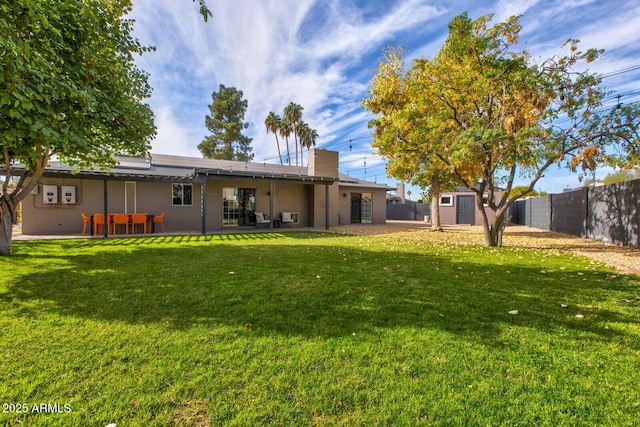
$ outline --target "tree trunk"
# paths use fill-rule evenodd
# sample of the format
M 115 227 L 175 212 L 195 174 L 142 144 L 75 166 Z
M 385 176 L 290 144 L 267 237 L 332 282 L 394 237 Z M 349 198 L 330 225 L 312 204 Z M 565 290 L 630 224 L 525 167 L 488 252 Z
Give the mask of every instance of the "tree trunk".
M 15 209 L 11 209 L 11 207 L 5 198 L 6 197 L 0 197 L 0 256 L 6 256 L 10 255 L 10 247 L 12 239 L 12 228 L 16 214 Z
M 431 184 L 431 231 L 438 231 L 442 232 L 443 230 L 440 219 L 439 201 L 440 195 L 440 182 L 438 178 L 433 178 Z
M 491 224 L 484 230 L 485 242 L 485 246 L 493 246 L 502 247 L 502 230 L 498 228 Z
M 291 160 L 289 146 L 289 142 L 288 137 L 285 137 L 286 142 L 287 152 L 288 165 L 290 166 L 291 164 Z
M 487 246 L 493 246 L 502 247 L 502 241 L 505 224 L 505 216 L 506 210 L 501 208 L 496 211 L 493 221 L 489 223 L 485 208 L 480 200 L 480 208 L 482 219 L 485 244 Z
M 279 157 L 280 162 L 281 166 L 283 163 L 280 149 L 279 142 L 278 138 L 277 133 L 274 132 L 275 138 L 276 136 L 277 149 Z
M 11 168 L 7 168 L 4 179 L 5 183 L 1 188 L 0 195 L 0 256 L 6 256 L 10 255 L 10 247 L 12 240 L 12 226 L 17 223 L 17 205 L 29 195 L 40 179 L 48 163 L 50 154 L 47 154 L 37 159 L 36 165 L 29 171 L 24 173 L 19 179 L 16 184 L 17 190 L 9 191 L 8 183 L 12 180 Z M 8 155 L 5 149 L 4 157 L 8 159 Z

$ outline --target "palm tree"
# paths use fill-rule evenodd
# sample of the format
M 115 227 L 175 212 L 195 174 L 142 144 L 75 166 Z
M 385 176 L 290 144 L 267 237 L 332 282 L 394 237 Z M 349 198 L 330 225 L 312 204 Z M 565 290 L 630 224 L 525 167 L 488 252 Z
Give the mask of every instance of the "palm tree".
M 271 132 L 275 135 L 277 146 L 278 153 L 281 165 L 283 164 L 279 143 L 278 136 L 280 129 L 282 119 L 278 115 L 271 111 L 266 118 L 264 123 L 267 131 L 267 133 Z
M 287 156 L 288 164 L 290 167 L 291 163 L 291 160 L 289 148 L 289 141 L 288 139 L 292 132 L 293 128 L 291 124 L 287 119 L 286 117 L 280 121 L 280 125 L 279 132 L 281 136 L 285 138 L 287 150 Z
M 313 145 L 314 148 L 316 146 L 316 142 L 319 135 L 316 129 L 310 129 L 307 135 L 305 145 L 308 151 L 308 153 L 310 153 L 310 149 Z
M 309 153 L 311 147 L 316 145 L 316 141 L 318 137 L 318 133 L 315 129 L 311 129 L 307 123 L 301 121 L 298 125 L 297 128 L 298 135 L 300 136 L 300 143 L 302 149 L 306 147 Z M 301 160 L 303 160 L 303 153 L 301 150 Z
M 294 129 L 295 133 L 298 137 L 300 146 L 300 154 L 301 166 L 304 166 L 303 155 L 303 147 L 305 146 L 305 142 L 307 135 L 310 130 L 309 126 L 305 122 L 301 120 L 296 123 Z
M 291 102 L 284 109 L 284 118 L 288 120 L 292 127 L 295 141 L 296 155 L 296 166 L 298 166 L 298 136 L 295 130 L 297 123 L 301 120 L 303 107 L 301 105 Z
M 315 146 L 318 135 L 317 131 L 315 129 L 311 129 L 308 124 L 303 121 L 299 121 L 296 126 L 295 130 L 300 139 L 301 151 L 301 156 L 300 154 L 301 161 L 301 165 L 304 166 L 304 161 L 303 150 L 306 146 L 309 152 L 311 146 Z

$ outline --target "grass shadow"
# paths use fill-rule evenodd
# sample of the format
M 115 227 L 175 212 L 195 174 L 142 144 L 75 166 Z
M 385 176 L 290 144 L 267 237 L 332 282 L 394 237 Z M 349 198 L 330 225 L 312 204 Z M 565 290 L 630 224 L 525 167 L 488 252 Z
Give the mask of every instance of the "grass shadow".
M 610 275 L 605 271 L 585 272 L 585 265 L 567 263 L 569 256 L 544 260 L 547 271 L 541 273 L 539 264 L 521 256 L 522 252 L 505 249 L 502 257 L 492 256 L 489 249 L 470 247 L 464 255 L 453 246 L 450 251 L 384 246 L 358 247 L 358 237 L 303 233 L 285 236 L 265 233 L 261 235 L 170 236 L 134 240 L 32 242 L 33 248 L 21 247 L 11 258 L 32 266 L 6 279 L 6 292 L 0 292 L 0 301 L 20 316 L 37 317 L 43 312 L 90 319 L 137 324 L 162 324 L 169 328 L 184 329 L 194 326 L 248 328 L 256 334 L 313 337 L 334 337 L 365 333 L 378 333 L 388 328 L 412 328 L 437 329 L 495 346 L 503 345 L 501 335 L 507 327 L 530 327 L 550 333 L 570 329 L 608 339 L 624 334 L 608 324 L 640 324 L 636 306 L 640 300 L 637 282 L 627 277 Z M 508 314 L 512 310 L 518 310 L 518 315 Z

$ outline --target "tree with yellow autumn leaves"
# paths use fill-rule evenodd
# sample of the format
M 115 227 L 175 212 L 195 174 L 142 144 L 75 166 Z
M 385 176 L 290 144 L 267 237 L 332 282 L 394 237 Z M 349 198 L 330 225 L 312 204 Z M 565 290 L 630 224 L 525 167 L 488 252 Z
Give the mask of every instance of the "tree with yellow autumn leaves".
M 387 171 L 392 176 L 417 182 L 444 185 L 462 185 L 476 193 L 477 205 L 481 213 L 486 246 L 501 246 L 509 208 L 516 199 L 530 193 L 548 168 L 557 164 L 575 169 L 592 170 L 601 162 L 623 165 L 637 159 L 639 111 L 635 104 L 610 110 L 603 108 L 603 101 L 608 94 L 601 85 L 601 77 L 579 68 L 599 57 L 603 51 L 594 49 L 580 50 L 578 40 L 570 39 L 563 46 L 568 52 L 536 63 L 525 49 L 516 49 L 521 28 L 518 16 L 491 26 L 491 14 L 472 21 L 466 13 L 454 18 L 449 25 L 449 36 L 433 60 L 418 58 L 405 73 L 402 49 L 389 47 L 374 75 L 363 107 L 377 116 L 369 123 L 373 130 L 373 146 L 388 159 Z M 518 177 L 530 183 L 515 189 L 514 183 Z

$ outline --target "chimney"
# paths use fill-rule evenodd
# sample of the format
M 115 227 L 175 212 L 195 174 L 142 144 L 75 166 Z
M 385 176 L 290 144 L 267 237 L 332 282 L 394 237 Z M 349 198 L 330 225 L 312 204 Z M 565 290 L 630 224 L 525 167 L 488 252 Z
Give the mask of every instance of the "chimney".
M 308 176 L 320 176 L 334 178 L 339 178 L 338 163 L 338 152 L 321 149 L 315 149 L 310 152 L 308 160 Z

